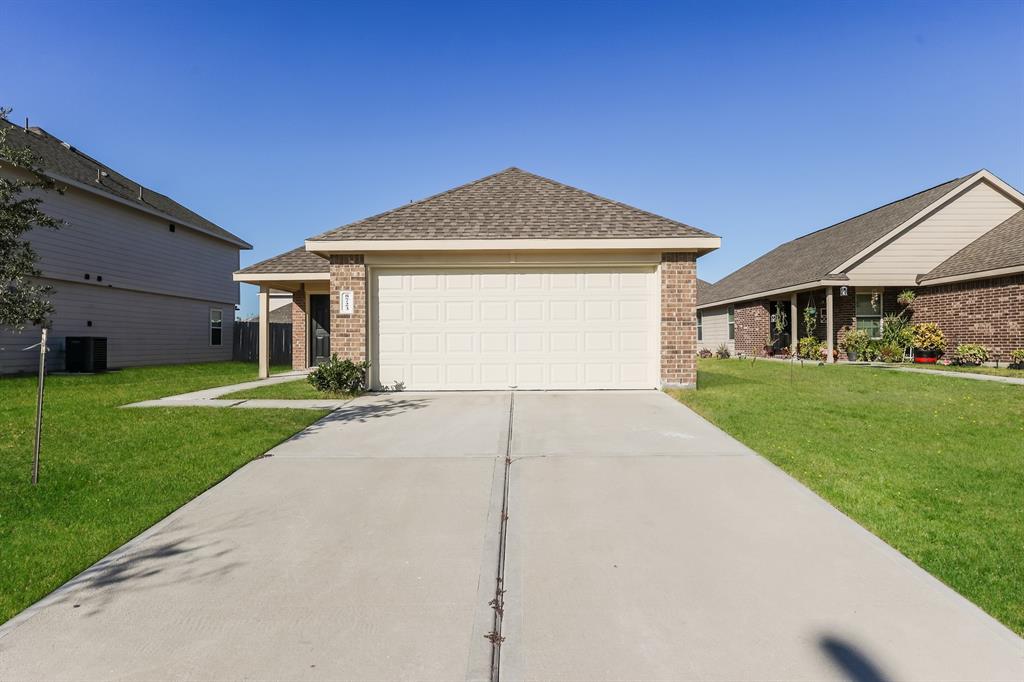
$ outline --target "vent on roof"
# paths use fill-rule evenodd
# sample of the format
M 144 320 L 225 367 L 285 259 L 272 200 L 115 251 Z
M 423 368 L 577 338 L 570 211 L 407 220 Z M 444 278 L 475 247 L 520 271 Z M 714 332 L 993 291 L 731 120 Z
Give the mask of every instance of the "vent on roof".
M 72 148 L 70 144 L 66 142 L 62 141 L 61 144 L 64 147 L 69 150 L 73 149 Z

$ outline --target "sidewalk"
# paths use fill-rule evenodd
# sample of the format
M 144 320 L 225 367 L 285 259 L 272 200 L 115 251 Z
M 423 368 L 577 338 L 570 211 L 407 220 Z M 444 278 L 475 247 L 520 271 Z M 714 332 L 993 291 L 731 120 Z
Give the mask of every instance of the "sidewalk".
M 257 409 L 261 408 L 331 410 L 336 410 L 353 399 L 324 399 L 302 400 L 274 399 L 221 399 L 222 396 L 245 390 L 305 379 L 309 370 L 299 370 L 276 375 L 269 378 L 218 387 L 124 405 L 127 408 L 162 407 L 201 407 Z

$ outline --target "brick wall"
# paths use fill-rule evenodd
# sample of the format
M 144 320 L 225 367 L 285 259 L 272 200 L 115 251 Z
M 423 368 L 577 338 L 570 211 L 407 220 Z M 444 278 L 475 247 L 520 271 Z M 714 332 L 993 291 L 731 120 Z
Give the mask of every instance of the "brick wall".
M 331 352 L 343 359 L 347 358 L 359 362 L 367 360 L 367 291 L 366 271 L 362 254 L 345 254 L 330 256 L 330 270 Z M 352 291 L 354 295 L 354 313 L 343 315 L 339 312 L 339 291 Z
M 770 330 L 770 315 L 767 301 L 763 300 L 737 302 L 734 307 L 735 335 L 735 345 L 736 353 L 751 356 L 762 354 L 766 339 Z
M 308 355 L 307 336 L 309 327 L 306 306 L 306 294 L 304 286 L 297 292 L 293 293 L 292 318 L 292 367 L 297 370 L 306 369 L 308 364 Z
M 696 386 L 696 255 L 692 253 L 662 253 L 661 263 L 661 382 L 666 385 L 692 387 Z
M 942 329 L 948 342 L 947 355 L 951 355 L 958 343 L 979 343 L 985 345 L 992 355 L 992 360 L 1009 361 L 1009 351 L 1024 347 L 1024 274 L 991 280 L 981 280 L 918 288 L 913 314 L 913 323 L 934 322 Z

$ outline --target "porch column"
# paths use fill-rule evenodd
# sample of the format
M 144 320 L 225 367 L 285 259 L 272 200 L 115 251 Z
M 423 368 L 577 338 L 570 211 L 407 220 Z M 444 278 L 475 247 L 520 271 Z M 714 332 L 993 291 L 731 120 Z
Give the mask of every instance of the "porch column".
M 827 344 L 827 363 L 831 364 L 835 362 L 834 355 L 834 334 L 833 311 L 833 288 L 830 286 L 826 288 L 826 322 Z
M 269 321 L 269 288 L 261 284 L 259 292 L 259 333 L 258 356 L 258 378 L 269 378 L 269 368 L 270 364 L 269 351 L 270 334 Z
M 791 296 L 791 354 L 796 355 L 798 348 L 798 295 L 795 291 Z

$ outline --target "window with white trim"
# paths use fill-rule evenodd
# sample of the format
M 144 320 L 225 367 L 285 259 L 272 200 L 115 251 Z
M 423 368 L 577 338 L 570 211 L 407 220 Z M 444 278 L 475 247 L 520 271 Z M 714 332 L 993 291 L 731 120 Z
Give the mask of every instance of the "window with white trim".
M 697 340 L 699 341 L 703 340 L 703 316 L 702 311 L 697 311 L 696 315 L 697 325 Z
M 216 308 L 211 308 L 209 312 L 210 334 L 210 346 L 218 346 L 222 345 L 222 337 L 223 315 L 222 309 Z
M 855 305 L 856 325 L 857 329 L 867 332 L 872 339 L 881 338 L 882 305 L 882 293 L 877 291 L 870 292 L 856 292 L 855 297 Z
M 728 329 L 728 340 L 735 340 L 735 311 L 733 305 L 729 305 L 727 309 Z

